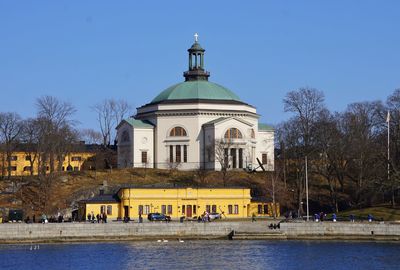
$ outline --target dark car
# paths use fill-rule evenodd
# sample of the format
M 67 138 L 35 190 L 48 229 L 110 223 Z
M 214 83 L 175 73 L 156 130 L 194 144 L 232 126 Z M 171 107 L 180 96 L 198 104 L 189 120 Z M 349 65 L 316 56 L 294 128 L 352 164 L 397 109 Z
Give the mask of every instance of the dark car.
M 148 220 L 151 221 L 167 221 L 167 222 L 171 221 L 171 217 L 163 214 L 157 213 L 152 213 L 148 214 Z

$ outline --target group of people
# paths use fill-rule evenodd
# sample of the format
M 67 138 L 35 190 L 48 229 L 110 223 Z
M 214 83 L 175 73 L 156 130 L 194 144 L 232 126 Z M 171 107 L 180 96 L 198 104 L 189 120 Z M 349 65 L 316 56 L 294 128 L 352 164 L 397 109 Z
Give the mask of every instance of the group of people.
M 96 223 L 97 220 L 97 223 L 107 223 L 107 215 L 106 213 L 102 213 L 95 215 L 92 210 L 92 212 L 90 213 L 88 213 L 87 218 L 88 221 L 92 223 Z
M 208 211 L 204 211 L 203 214 L 198 216 L 197 221 L 200 222 L 211 222 L 210 213 L 209 215 Z
M 46 214 L 43 213 L 40 218 L 40 223 L 60 223 L 64 222 L 64 216 L 60 213 L 59 212 L 57 216 L 51 216 L 48 218 Z M 36 223 L 36 215 L 34 214 L 31 220 L 30 216 L 27 216 L 24 221 L 26 222 L 24 223 Z M 71 220 L 66 220 L 69 221 Z

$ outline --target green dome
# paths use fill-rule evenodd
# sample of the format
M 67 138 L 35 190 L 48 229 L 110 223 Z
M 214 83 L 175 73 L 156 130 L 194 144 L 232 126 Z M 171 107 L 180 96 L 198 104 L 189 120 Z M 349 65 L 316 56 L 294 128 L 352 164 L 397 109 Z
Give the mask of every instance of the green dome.
M 156 103 L 168 100 L 191 100 L 195 99 L 218 100 L 225 100 L 236 101 L 241 102 L 240 98 L 228 89 L 220 85 L 204 80 L 198 80 L 196 81 L 186 81 L 172 86 L 161 92 L 158 96 L 153 99 L 151 103 Z

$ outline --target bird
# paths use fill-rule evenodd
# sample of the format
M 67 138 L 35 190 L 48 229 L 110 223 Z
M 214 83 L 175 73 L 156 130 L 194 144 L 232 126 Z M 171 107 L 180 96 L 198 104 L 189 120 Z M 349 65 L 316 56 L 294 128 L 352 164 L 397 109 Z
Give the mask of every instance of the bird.
M 162 242 L 162 240 L 157 240 L 157 242 Z
M 168 240 L 163 239 L 163 242 L 168 242 Z
M 177 240 L 181 243 L 185 242 L 183 241 L 185 240 L 179 239 Z

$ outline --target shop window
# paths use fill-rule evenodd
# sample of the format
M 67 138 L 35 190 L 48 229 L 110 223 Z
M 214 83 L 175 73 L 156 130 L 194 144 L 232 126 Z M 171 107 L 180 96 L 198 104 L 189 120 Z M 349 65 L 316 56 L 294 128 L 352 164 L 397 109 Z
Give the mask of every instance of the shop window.
M 161 212 L 162 214 L 166 214 L 166 205 L 162 205 L 161 208 Z
M 228 205 L 228 214 L 233 214 L 233 206 L 232 205 Z
M 171 215 L 173 210 L 172 209 L 172 205 L 168 205 L 167 213 L 170 215 Z
M 170 132 L 170 136 L 174 136 L 172 137 L 179 136 L 187 136 L 187 133 L 185 129 L 181 127 L 174 127 Z
M 112 215 L 112 205 L 108 205 L 107 208 L 107 215 Z

